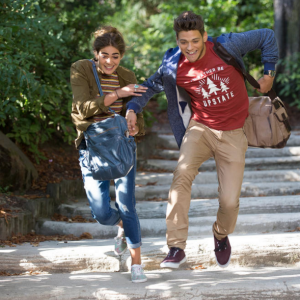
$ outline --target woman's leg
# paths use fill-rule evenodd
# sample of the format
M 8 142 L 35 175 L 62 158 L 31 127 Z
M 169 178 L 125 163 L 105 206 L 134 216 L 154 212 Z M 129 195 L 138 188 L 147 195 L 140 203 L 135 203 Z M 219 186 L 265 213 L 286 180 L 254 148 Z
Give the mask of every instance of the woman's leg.
M 86 160 L 86 150 L 79 150 L 79 160 L 86 193 L 90 206 L 93 218 L 97 220 L 100 224 L 105 225 L 115 225 L 120 224 L 121 220 L 118 210 L 111 208 L 110 203 L 110 198 L 109 191 L 110 181 L 103 181 L 93 180 L 92 173 L 88 170 Z
M 119 211 L 120 216 L 122 220 L 126 238 L 128 247 L 130 251 L 132 258 L 132 264 L 140 264 L 141 260 L 141 253 L 140 249 L 141 243 L 141 235 L 139 219 L 138 218 L 135 207 L 136 202 L 135 195 L 135 182 L 136 164 L 136 160 L 134 166 L 131 170 L 126 176 L 115 180 L 116 196 L 116 205 Z
M 141 265 L 141 247 L 137 247 L 139 248 L 129 248 L 130 253 L 131 255 L 132 261 L 132 265 Z

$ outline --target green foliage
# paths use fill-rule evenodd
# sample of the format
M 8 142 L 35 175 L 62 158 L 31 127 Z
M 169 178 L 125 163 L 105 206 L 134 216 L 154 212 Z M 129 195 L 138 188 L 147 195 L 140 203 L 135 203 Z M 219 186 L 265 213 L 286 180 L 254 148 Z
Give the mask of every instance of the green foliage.
M 190 10 L 203 16 L 207 31 L 210 36 L 216 36 L 223 33 L 236 32 L 241 32 L 261 28 L 273 28 L 273 0 L 251 0 L 247 1 L 239 0 L 231 0 L 227 1 L 219 0 L 177 0 L 169 1 L 165 0 L 157 1 L 122 0 L 118 11 L 112 16 L 107 18 L 108 22 L 121 29 L 124 36 L 128 43 L 129 48 L 123 60 L 122 64 L 135 71 L 139 81 L 142 82 L 156 71 L 160 64 L 165 51 L 172 47 L 176 47 L 176 36 L 173 30 L 173 21 L 182 11 Z M 254 51 L 246 56 L 244 61 L 247 69 L 252 70 L 260 75 L 262 70 L 259 51 Z M 161 109 L 166 108 L 166 99 L 163 93 L 156 97 Z
M 10 2 L 6 4 L 2 4 L 0 8 L 1 14 L 0 30 L 1 34 L 0 47 L 1 57 L 0 61 L 1 83 L 0 90 L 1 98 L 5 100 L 0 104 L 0 124 L 9 132 L 8 136 L 19 142 L 29 146 L 30 150 L 37 153 L 37 145 L 49 139 L 54 132 L 63 132 L 65 140 L 70 142 L 74 137 L 74 133 L 67 129 L 72 127 L 70 120 L 70 104 L 67 99 L 70 99 L 69 88 L 62 67 L 62 61 L 68 55 L 68 51 L 61 36 L 63 26 L 57 22 L 54 16 L 45 15 L 36 2 L 24 0 Z
M 1 74 L 0 87 L 1 100 L 0 107 L 0 126 L 5 133 L 17 142 L 27 145 L 30 151 L 34 152 L 38 157 L 42 158 L 38 150 L 38 145 L 50 139 L 54 134 L 62 137 L 65 142 L 72 142 L 76 136 L 74 128 L 70 118 L 72 97 L 69 82 L 69 71 L 71 63 L 79 59 L 91 57 L 90 42 L 91 32 L 100 25 L 99 21 L 113 9 L 113 5 L 101 4 L 90 1 L 55 1 L 51 0 L 31 1 L 25 0 L 9 1 L 1 0 L 0 9 L 1 18 L 0 25 L 0 70 Z
M 182 11 L 191 10 L 203 16 L 209 35 L 214 36 L 227 32 L 240 32 L 263 27 L 272 28 L 273 20 L 273 1 L 269 0 L 172 0 L 103 0 L 99 1 L 87 0 L 18 0 L 12 1 L 0 0 L 0 70 L 1 74 L 0 85 L 0 129 L 17 142 L 25 144 L 33 152 L 38 154 L 38 145 L 58 135 L 68 142 L 74 141 L 75 131 L 70 117 L 72 97 L 69 82 L 69 69 L 71 64 L 79 59 L 92 57 L 91 46 L 91 33 L 98 27 L 105 24 L 112 24 L 121 30 L 129 47 L 121 64 L 134 71 L 140 83 L 154 73 L 159 66 L 165 51 L 169 48 L 176 46 L 176 37 L 173 29 L 173 21 Z M 260 53 L 252 53 L 245 58 L 246 65 L 252 70 L 260 72 Z M 160 109 L 166 109 L 166 99 L 163 92 L 157 98 Z M 151 124 L 151 114 L 144 113 L 147 124 Z
M 7 185 L 9 186 L 1 187 L 0 185 L 0 194 L 5 194 L 10 195 L 10 192 L 9 192 L 12 187 L 12 185 Z
M 287 100 L 291 102 L 290 104 L 296 106 L 300 110 L 300 75 L 299 71 L 300 65 L 300 51 L 290 56 L 278 63 L 283 65 L 285 72 L 280 74 L 276 77 L 276 81 L 279 86 L 278 90 L 280 91 L 278 96 L 283 96 Z

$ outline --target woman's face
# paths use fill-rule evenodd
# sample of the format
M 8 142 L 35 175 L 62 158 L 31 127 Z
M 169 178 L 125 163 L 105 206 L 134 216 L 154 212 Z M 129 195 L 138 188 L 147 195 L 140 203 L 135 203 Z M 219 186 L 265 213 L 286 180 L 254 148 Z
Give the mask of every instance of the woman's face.
M 94 52 L 95 56 L 98 60 L 98 64 L 100 68 L 104 73 L 109 75 L 113 73 L 115 71 L 119 64 L 122 57 L 119 51 L 119 50 L 112 46 L 108 46 L 106 47 L 101 49 L 98 54 L 95 50 Z

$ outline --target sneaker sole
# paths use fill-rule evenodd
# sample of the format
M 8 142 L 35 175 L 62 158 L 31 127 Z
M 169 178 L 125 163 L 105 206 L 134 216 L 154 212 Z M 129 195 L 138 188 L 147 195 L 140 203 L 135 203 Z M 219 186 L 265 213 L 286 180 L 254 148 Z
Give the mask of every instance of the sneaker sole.
M 186 257 L 184 257 L 179 263 L 163 262 L 160 264 L 161 269 L 162 268 L 179 268 L 180 264 L 181 264 L 185 262 L 186 262 Z
M 229 264 L 231 259 L 231 253 L 228 261 L 225 265 L 221 265 L 218 261 L 216 255 L 215 256 L 216 261 L 219 267 L 220 265 L 221 268 L 225 268 L 228 267 Z
M 136 280 L 132 280 L 132 283 L 139 283 L 146 282 L 147 281 L 147 277 L 146 279 Z

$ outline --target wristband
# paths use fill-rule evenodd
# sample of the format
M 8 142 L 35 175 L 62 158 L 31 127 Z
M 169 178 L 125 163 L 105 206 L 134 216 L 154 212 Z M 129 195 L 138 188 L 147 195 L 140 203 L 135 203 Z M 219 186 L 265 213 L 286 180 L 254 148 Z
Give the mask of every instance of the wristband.
M 115 90 L 116 96 L 117 94 L 117 99 L 119 99 L 119 97 L 117 91 L 118 90 Z
M 129 109 L 128 111 L 127 109 L 127 113 L 130 112 L 136 113 L 135 112 L 133 109 Z

